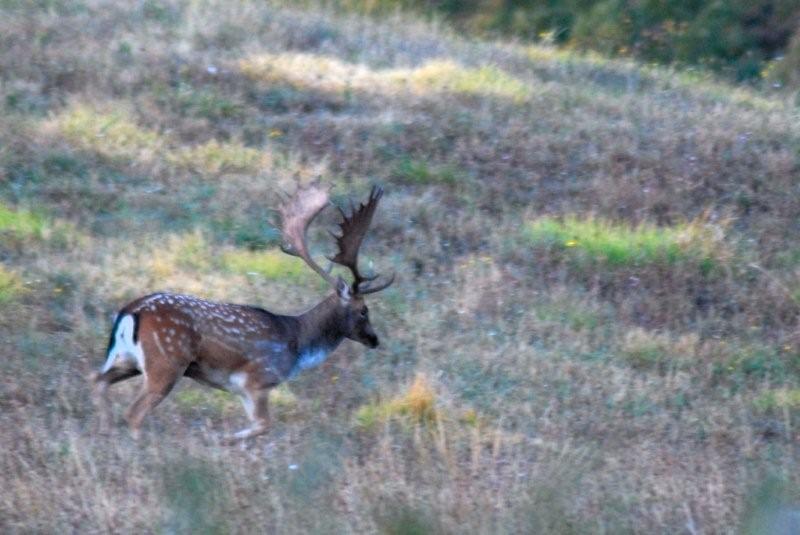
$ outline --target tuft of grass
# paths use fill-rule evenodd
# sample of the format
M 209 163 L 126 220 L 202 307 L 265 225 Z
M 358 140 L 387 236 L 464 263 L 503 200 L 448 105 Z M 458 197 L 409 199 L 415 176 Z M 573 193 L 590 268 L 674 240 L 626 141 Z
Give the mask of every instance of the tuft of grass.
M 265 154 L 261 151 L 244 146 L 238 143 L 220 143 L 214 139 L 204 144 L 192 147 L 185 147 L 175 150 L 168 154 L 168 160 L 174 165 L 187 168 L 199 173 L 216 174 L 231 172 L 256 172 L 266 163 Z
M 469 95 L 501 97 L 510 99 L 517 104 L 531 96 L 532 92 L 530 87 L 517 78 L 492 65 L 486 65 L 476 68 L 470 68 L 462 66 L 452 61 L 444 61 L 439 60 L 429 62 L 421 67 L 409 72 L 398 72 L 394 74 L 395 79 L 405 81 L 413 88 L 418 91 L 450 92 Z
M 355 417 L 356 424 L 361 428 L 370 429 L 381 423 L 394 419 L 401 419 L 413 424 L 430 424 L 435 422 L 441 417 L 436 405 L 436 394 L 425 375 L 419 373 L 405 392 L 385 402 L 375 402 L 361 406 L 356 412 Z
M 298 397 L 291 391 L 286 383 L 283 383 L 271 391 L 269 399 L 271 405 L 275 407 L 290 408 L 296 407 L 298 404 Z
M 634 328 L 626 334 L 621 345 L 620 352 L 620 356 L 635 369 L 650 369 L 658 367 L 664 364 L 670 356 L 670 340 L 665 336 L 657 333 L 653 333 L 640 328 Z
M 395 500 L 391 500 L 385 511 L 376 511 L 374 515 L 378 526 L 380 527 L 380 532 L 386 535 L 430 535 L 445 532 L 436 523 L 434 516 L 421 508 L 413 507 L 409 504 L 398 504 Z
M 214 140 L 195 146 L 180 146 L 167 135 L 141 127 L 124 111 L 105 113 L 81 105 L 72 107 L 54 119 L 55 126 L 65 139 L 83 150 L 88 150 L 110 159 L 126 162 L 150 162 L 161 159 L 176 167 L 204 174 L 216 175 L 225 172 L 256 172 L 266 163 L 265 153 L 234 142 L 221 142 Z
M 21 278 L 14 272 L 9 270 L 0 263 L 0 306 L 11 302 L 17 298 L 23 291 L 23 286 Z
M 559 297 L 547 301 L 537 302 L 533 310 L 536 318 L 543 322 L 566 326 L 571 330 L 576 332 L 583 331 L 593 331 L 600 326 L 607 317 L 599 311 L 591 308 L 585 303 L 578 302 L 573 296 L 556 296 Z
M 272 85 L 281 84 L 297 89 L 317 88 L 332 91 L 341 91 L 349 87 L 361 87 L 366 84 L 379 82 L 381 77 L 363 66 L 344 62 L 332 57 L 306 53 L 290 53 L 274 54 L 266 53 L 242 59 L 238 64 L 240 71 L 245 77 Z
M 181 84 L 176 90 L 165 90 L 160 99 L 164 106 L 170 106 L 189 116 L 203 118 L 215 121 L 242 117 L 244 107 L 239 103 L 226 97 L 218 91 L 194 87 L 188 84 Z
M 169 241 L 169 249 L 175 252 L 177 263 L 180 267 L 196 270 L 204 270 L 208 268 L 210 264 L 209 259 L 211 255 L 209 249 L 209 245 L 205 237 L 201 232 L 197 231 L 181 236 L 172 236 Z
M 753 403 L 756 408 L 763 411 L 778 409 L 785 409 L 796 410 L 800 409 L 800 388 L 778 388 L 771 389 L 757 397 Z
M 171 235 L 165 238 L 163 242 L 156 245 L 149 255 L 148 264 L 150 272 L 156 277 L 160 279 L 168 278 L 183 270 L 204 271 L 211 267 L 211 254 L 205 237 L 199 230 L 194 232 L 178 235 Z
M 670 265 L 685 261 L 698 262 L 704 273 L 709 272 L 725 258 L 720 232 L 698 220 L 685 224 L 668 227 L 660 227 L 645 223 L 634 226 L 621 223 L 615 223 L 596 217 L 580 218 L 573 215 L 561 219 L 543 217 L 527 223 L 523 231 L 524 237 L 532 245 L 558 251 L 572 259 L 588 263 L 599 263 L 611 267 L 634 267 L 662 263 Z
M 67 140 L 84 150 L 90 150 L 110 159 L 129 161 L 154 158 L 164 143 L 161 137 L 157 132 L 139 127 L 125 111 L 119 110 L 109 113 L 103 113 L 84 105 L 78 105 L 70 108 L 54 119 L 56 127 Z
M 85 243 L 86 237 L 70 222 L 52 219 L 38 211 L 19 208 L 13 209 L 0 203 L 0 247 L 5 246 L 20 253 L 31 250 L 31 245 L 45 242 L 56 249 L 61 249 Z
M 48 220 L 43 216 L 34 212 L 22 209 L 13 210 L 0 203 L 0 236 L 7 235 L 19 240 L 32 239 L 39 239 L 43 238 L 49 226 Z
M 717 350 L 715 355 L 710 355 L 713 360 L 712 372 L 715 379 L 729 379 L 735 384 L 742 385 L 750 381 L 768 381 L 773 384 L 785 384 L 795 378 L 800 369 L 800 359 L 790 353 L 782 353 L 766 344 L 753 344 L 740 342 L 735 345 L 724 343 Z
M 349 63 L 326 56 L 304 53 L 284 53 L 280 54 L 263 54 L 239 60 L 238 66 L 242 74 L 251 79 L 272 84 L 285 84 L 296 89 L 312 88 L 338 92 L 356 89 L 372 92 L 377 90 L 396 91 L 398 87 L 408 89 L 414 93 L 447 93 L 505 98 L 519 104 L 531 96 L 532 89 L 521 80 L 492 65 L 485 65 L 478 67 L 466 67 L 450 60 L 440 60 L 430 61 L 415 69 L 404 68 L 375 70 L 361 64 Z
M 223 259 L 224 267 L 230 271 L 243 274 L 255 274 L 268 279 L 279 280 L 283 279 L 296 280 L 304 278 L 307 274 L 308 269 L 301 260 L 287 255 L 278 249 L 273 249 L 265 251 L 250 251 L 240 250 L 230 251 L 224 254 Z

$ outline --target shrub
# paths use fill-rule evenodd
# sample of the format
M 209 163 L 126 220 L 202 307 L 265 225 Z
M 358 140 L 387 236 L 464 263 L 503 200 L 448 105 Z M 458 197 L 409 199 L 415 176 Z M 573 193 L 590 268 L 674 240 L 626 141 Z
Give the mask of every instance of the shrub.
M 556 0 L 545 2 L 530 0 L 500 1 L 494 0 L 471 0 L 434 2 L 419 0 L 396 2 L 369 0 L 341 0 L 335 3 L 343 8 L 373 14 L 384 14 L 392 9 L 405 8 L 429 14 L 441 14 L 460 28 L 476 33 L 498 33 L 594 50 L 610 55 L 632 55 L 650 62 L 702 65 L 729 72 L 739 79 L 756 79 L 766 62 L 785 50 L 794 31 L 800 8 L 795 0 L 744 0 L 687 2 L 682 0 L 664 0 L 656 2 L 632 2 L 625 0 L 606 0 L 592 1 Z
M 786 85 L 795 87 L 800 85 L 800 27 L 794 34 L 782 58 L 774 60 L 765 70 L 762 74 L 771 81 Z

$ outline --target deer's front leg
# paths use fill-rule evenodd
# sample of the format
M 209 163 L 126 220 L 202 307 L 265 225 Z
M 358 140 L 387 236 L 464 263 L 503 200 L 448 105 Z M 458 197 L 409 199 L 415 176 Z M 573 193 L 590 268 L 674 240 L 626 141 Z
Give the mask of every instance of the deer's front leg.
M 277 385 L 280 381 L 274 374 L 269 372 L 259 360 L 254 360 L 244 367 L 231 374 L 229 379 L 231 390 L 239 396 L 246 413 L 250 421 L 250 426 L 224 438 L 222 443 L 231 444 L 256 436 L 263 434 L 268 430 L 269 423 L 268 398 L 270 389 Z
M 246 403 L 248 407 L 252 407 L 248 415 L 251 420 L 251 426 L 247 429 L 236 433 L 237 438 L 243 439 L 259 435 L 264 433 L 268 430 L 269 420 L 268 402 L 269 390 L 264 389 L 247 396 Z
M 266 433 L 269 426 L 269 419 L 268 404 L 269 388 L 264 387 L 262 388 L 245 388 L 240 395 L 241 400 L 245 410 L 251 422 L 250 427 L 237 432 L 227 437 L 225 442 L 231 444 Z

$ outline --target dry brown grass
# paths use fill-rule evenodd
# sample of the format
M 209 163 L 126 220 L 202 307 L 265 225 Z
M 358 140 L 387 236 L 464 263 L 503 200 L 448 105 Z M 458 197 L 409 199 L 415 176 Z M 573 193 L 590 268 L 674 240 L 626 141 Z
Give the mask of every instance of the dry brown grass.
M 4 532 L 188 532 L 581 533 L 732 532 L 764 528 L 779 511 L 798 508 L 800 388 L 800 112 L 789 95 L 760 93 L 680 73 L 534 47 L 468 40 L 398 14 L 382 21 L 275 3 L 159 0 L 133 3 L 0 1 L 0 367 L 0 526 Z M 128 298 L 165 288 L 283 311 L 298 311 L 320 297 L 324 286 L 275 253 L 277 233 L 268 223 L 275 190 L 321 174 L 342 198 L 381 181 L 388 190 L 362 259 L 400 272 L 397 284 L 369 301 L 383 344 L 373 353 L 347 342 L 328 364 L 297 379 L 276 395 L 273 431 L 243 448 L 221 447 L 217 439 L 243 422 L 234 398 L 185 383 L 154 413 L 139 444 L 120 426 L 100 435 L 84 377 L 101 363 L 111 316 Z M 112 389 L 117 415 L 136 392 L 135 380 Z M 321 253 L 326 235 L 314 239 Z

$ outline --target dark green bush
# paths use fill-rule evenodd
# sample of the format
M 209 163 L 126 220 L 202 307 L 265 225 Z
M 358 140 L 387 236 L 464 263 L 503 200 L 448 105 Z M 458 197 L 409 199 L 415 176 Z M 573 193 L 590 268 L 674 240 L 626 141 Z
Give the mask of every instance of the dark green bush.
M 374 14 L 380 14 L 399 9 L 411 9 L 432 15 L 442 16 L 462 28 L 478 33 L 490 33 L 552 42 L 611 55 L 631 56 L 647 61 L 685 65 L 702 65 L 743 80 L 761 76 L 769 62 L 785 52 L 800 22 L 800 4 L 795 0 L 468 0 L 340 0 L 336 2 L 341 8 Z

